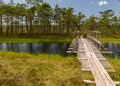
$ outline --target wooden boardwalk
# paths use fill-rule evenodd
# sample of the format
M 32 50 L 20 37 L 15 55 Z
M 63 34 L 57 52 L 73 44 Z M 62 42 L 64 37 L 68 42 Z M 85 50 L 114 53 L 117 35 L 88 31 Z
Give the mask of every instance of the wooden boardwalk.
M 86 40 L 87 39 L 81 38 L 79 40 L 78 53 L 78 59 L 81 59 L 79 58 L 84 57 L 84 60 L 85 58 L 87 63 L 85 64 L 90 65 L 87 67 L 89 67 L 95 79 L 96 85 L 97 86 L 117 86 L 115 84 L 105 69 L 102 65 L 100 61 L 99 60 L 99 59 L 104 60 L 105 60 L 102 55 L 100 57 L 100 52 L 96 49 L 95 51 L 94 47 L 95 49 L 94 45 L 93 45 Z M 81 51 L 81 48 L 85 51 L 84 54 L 80 52 L 79 54 L 79 51 Z M 97 55 L 95 54 L 99 54 L 99 56 Z
M 70 53 L 77 53 L 78 60 L 81 62 L 82 62 L 82 69 L 80 70 L 85 71 L 91 71 L 93 76 L 94 76 L 96 86 L 116 86 L 115 82 L 113 81 L 107 72 L 107 71 L 111 71 L 114 72 L 114 71 L 109 63 L 103 56 L 99 50 L 88 40 L 83 38 L 77 38 L 75 39 L 74 39 L 71 45 L 70 50 L 72 50 L 67 52 Z

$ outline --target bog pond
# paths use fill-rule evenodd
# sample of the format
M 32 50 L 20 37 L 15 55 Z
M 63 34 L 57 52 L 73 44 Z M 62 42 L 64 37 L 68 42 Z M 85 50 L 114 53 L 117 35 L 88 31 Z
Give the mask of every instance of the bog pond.
M 38 54 L 42 53 L 45 54 L 43 53 L 52 54 L 57 54 L 66 55 L 66 51 L 69 46 L 69 43 L 0 43 L 0 50 L 7 51 L 21 52 L 25 52 L 33 54 Z
M 25 52 L 33 54 L 47 53 L 48 54 L 60 54 L 65 56 L 66 54 L 67 56 L 66 51 L 68 49 L 69 45 L 69 43 L 0 43 L 0 50 L 7 51 L 21 52 Z M 109 48 L 107 49 L 110 50 L 114 53 L 110 54 L 106 54 L 113 57 L 120 57 L 120 44 L 106 43 L 105 44 L 105 48 Z
M 120 57 L 120 44 L 110 43 L 105 43 L 104 46 L 106 48 L 110 51 L 112 51 L 112 54 L 106 54 L 106 55 L 117 58 L 118 57 Z

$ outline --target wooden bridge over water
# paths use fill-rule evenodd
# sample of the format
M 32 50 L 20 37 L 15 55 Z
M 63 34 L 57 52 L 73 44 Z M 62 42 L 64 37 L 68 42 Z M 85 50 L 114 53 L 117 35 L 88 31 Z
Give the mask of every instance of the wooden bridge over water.
M 82 63 L 82 66 L 81 71 L 91 71 L 91 72 L 94 77 L 95 81 L 85 80 L 83 81 L 86 83 L 95 83 L 96 85 L 97 86 L 117 86 L 115 85 L 119 83 L 120 82 L 115 82 L 113 81 L 108 73 L 108 71 L 110 72 L 114 72 L 113 68 L 112 67 L 109 63 L 104 57 L 101 53 L 112 53 L 109 51 L 100 51 L 105 49 L 104 48 L 101 42 L 96 39 L 99 39 L 100 37 L 100 32 L 96 31 L 91 31 L 90 35 L 86 38 L 80 37 L 79 36 L 73 40 L 71 44 L 69 49 L 67 50 L 70 50 L 66 52 L 69 53 L 77 53 L 78 60 Z

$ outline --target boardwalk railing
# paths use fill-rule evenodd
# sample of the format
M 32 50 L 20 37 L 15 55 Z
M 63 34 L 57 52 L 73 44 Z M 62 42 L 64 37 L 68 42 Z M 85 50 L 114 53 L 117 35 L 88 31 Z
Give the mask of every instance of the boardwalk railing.
M 104 59 L 105 62 L 103 62 L 109 64 L 106 66 L 110 66 L 111 67 L 109 63 L 104 58 L 101 54 L 102 53 L 97 51 L 100 51 L 92 44 L 86 39 L 82 38 L 79 39 L 78 56 L 77 54 L 77 56 L 80 62 L 82 62 L 82 66 L 84 69 L 87 65 L 87 69 L 88 67 L 92 73 L 93 77 L 94 75 L 95 81 L 96 86 L 116 86 L 114 82 L 109 75 L 103 66 L 103 65 L 100 60 L 100 59 Z M 84 53 L 79 52 L 79 50 L 80 52 L 82 48 L 83 50 L 84 50 Z M 81 49 L 81 45 L 82 47 Z
M 104 47 L 102 43 L 98 40 L 91 36 L 87 36 L 88 39 L 100 50 L 102 50 Z
M 101 36 L 101 32 L 100 31 L 96 31 L 90 30 L 87 35 L 87 38 L 100 50 L 102 50 L 104 47 L 102 43 L 102 42 L 99 41 Z
M 84 71 L 91 71 L 93 76 L 94 76 L 95 80 L 95 82 L 96 86 L 117 86 L 115 85 L 120 83 L 118 82 L 114 82 L 111 78 L 107 72 L 107 71 L 111 72 L 110 71 L 114 72 L 113 68 L 112 67 L 109 63 L 104 57 L 101 53 L 101 51 L 100 51 L 102 48 L 103 47 L 101 42 L 99 41 L 95 38 L 91 36 L 87 36 L 89 37 L 87 38 L 78 37 L 74 39 L 73 40 L 69 48 L 68 49 L 67 53 L 76 53 L 79 61 L 82 63 L 82 67 L 81 70 Z M 83 80 L 86 82 L 91 82 L 93 81 L 87 80 Z

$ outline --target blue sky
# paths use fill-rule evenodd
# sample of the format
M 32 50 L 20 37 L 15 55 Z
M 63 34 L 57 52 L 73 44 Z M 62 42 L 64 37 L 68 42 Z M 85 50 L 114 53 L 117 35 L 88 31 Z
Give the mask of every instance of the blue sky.
M 88 17 L 91 15 L 99 16 L 99 12 L 101 11 L 108 10 L 109 9 L 114 10 L 115 14 L 115 15 L 120 16 L 119 11 L 120 13 L 120 1 L 118 0 L 43 0 L 45 1 L 49 3 L 51 3 L 49 4 L 53 7 L 57 4 L 61 7 L 70 7 L 74 8 L 75 12 L 75 13 L 82 12 L 83 13 Z M 26 1 L 24 0 L 15 0 L 13 1 L 23 3 Z M 4 0 L 5 2 L 9 2 L 9 0 Z

